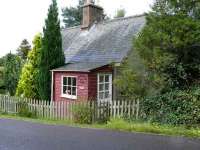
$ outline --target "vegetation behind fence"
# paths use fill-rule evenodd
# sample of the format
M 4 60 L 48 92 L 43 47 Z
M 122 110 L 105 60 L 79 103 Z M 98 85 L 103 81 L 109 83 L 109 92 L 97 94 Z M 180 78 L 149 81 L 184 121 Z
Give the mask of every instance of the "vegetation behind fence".
M 83 117 L 84 116 L 80 116 L 86 111 L 91 115 L 92 122 L 105 119 L 109 117 L 113 117 L 113 118 L 126 116 L 127 117 L 138 118 L 139 114 L 139 101 L 137 100 L 124 100 L 108 102 L 85 101 L 80 102 L 76 101 L 62 101 L 54 102 L 44 101 L 31 99 L 27 99 L 5 96 L 0 96 L 0 111 L 7 113 L 12 114 L 26 113 L 29 112 L 29 116 L 36 116 L 39 118 L 51 119 L 58 120 L 72 120 Z M 89 111 L 86 110 L 91 110 Z

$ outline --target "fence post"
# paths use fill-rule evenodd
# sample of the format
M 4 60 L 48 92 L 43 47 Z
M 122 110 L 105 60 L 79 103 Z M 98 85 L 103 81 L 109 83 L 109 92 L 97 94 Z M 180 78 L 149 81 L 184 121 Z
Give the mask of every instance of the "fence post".
M 139 112 L 140 102 L 138 98 L 137 100 L 137 105 L 136 118 L 137 120 L 139 117 Z

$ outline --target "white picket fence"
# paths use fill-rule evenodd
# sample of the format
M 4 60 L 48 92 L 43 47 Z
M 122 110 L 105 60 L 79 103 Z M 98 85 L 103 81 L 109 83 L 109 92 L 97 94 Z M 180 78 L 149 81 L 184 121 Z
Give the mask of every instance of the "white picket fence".
M 20 107 L 21 107 L 20 102 L 25 102 L 26 106 L 28 107 L 29 111 L 35 113 L 35 115 L 39 118 L 51 119 L 56 120 L 73 120 L 74 114 L 74 108 L 79 105 L 80 106 L 87 106 L 89 109 L 94 110 L 94 120 L 106 116 L 115 118 L 124 116 L 138 118 L 139 116 L 139 100 L 134 100 L 126 101 L 128 100 L 112 101 L 111 103 L 107 103 L 103 102 L 102 103 L 98 103 L 94 101 L 83 101 L 79 102 L 73 101 L 67 101 L 51 102 L 38 100 L 30 99 L 25 99 L 6 96 L 1 95 L 0 98 L 0 111 L 5 112 L 11 114 L 15 114 L 19 113 Z

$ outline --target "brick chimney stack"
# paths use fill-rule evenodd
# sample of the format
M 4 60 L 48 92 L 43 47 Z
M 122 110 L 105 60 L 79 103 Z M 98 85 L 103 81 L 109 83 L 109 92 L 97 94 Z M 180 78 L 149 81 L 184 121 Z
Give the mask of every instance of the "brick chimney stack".
M 90 28 L 93 23 L 95 22 L 99 22 L 99 21 L 103 20 L 104 17 L 103 12 L 103 8 L 99 6 L 95 5 L 95 4 L 94 0 L 85 0 L 83 7 L 82 5 L 83 10 L 83 14 L 82 27 L 80 28 L 85 29 L 86 29 Z

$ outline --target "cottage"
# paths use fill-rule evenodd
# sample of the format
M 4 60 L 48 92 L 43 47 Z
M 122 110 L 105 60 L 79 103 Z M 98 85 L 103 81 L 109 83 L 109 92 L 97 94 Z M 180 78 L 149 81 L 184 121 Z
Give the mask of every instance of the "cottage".
M 79 100 L 87 100 L 110 101 L 116 97 L 116 90 L 113 84 L 113 81 L 116 76 L 117 69 L 121 63 L 127 56 L 132 47 L 132 42 L 133 36 L 137 34 L 141 30 L 145 23 L 145 16 L 143 15 L 124 18 L 120 18 L 111 20 L 103 20 L 104 17 L 103 12 L 103 8 L 94 4 L 91 0 L 86 0 L 83 9 L 83 16 L 82 25 L 70 28 L 67 28 L 62 31 L 63 41 L 63 48 L 65 56 L 65 61 L 66 65 L 56 69 L 52 70 L 52 90 L 51 97 L 53 101 L 66 100 L 70 101 Z

